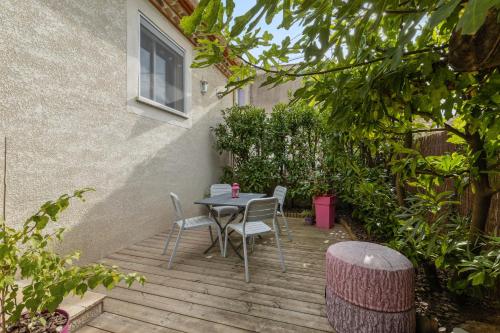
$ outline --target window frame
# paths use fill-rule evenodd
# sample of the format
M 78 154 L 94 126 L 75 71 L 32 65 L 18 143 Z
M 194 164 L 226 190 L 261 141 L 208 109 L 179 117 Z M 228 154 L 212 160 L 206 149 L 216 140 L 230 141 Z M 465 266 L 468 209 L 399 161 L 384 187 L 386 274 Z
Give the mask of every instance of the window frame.
M 187 107 L 187 100 L 188 96 L 187 91 L 187 77 L 188 73 L 187 66 L 188 66 L 187 59 L 187 53 L 185 49 L 177 43 L 145 15 L 141 12 L 139 12 L 138 39 L 138 57 L 137 62 L 138 70 L 137 87 L 138 87 L 136 100 L 140 102 L 164 111 L 166 111 L 185 118 L 189 118 Z M 153 35 L 163 43 L 163 46 L 168 48 L 182 57 L 182 62 L 183 66 L 182 73 L 182 84 L 183 106 L 184 111 L 178 110 L 149 98 L 145 97 L 141 95 L 141 30 L 143 26 Z M 153 61 L 157 57 L 153 56 Z M 153 92 L 154 90 L 154 82 L 153 84 Z

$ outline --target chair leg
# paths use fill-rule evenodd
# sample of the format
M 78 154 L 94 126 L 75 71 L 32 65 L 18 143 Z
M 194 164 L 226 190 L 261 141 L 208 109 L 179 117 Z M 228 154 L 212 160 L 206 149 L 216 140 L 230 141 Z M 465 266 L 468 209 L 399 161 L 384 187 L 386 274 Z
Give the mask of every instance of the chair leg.
M 280 262 L 283 273 L 284 272 L 286 271 L 283 254 L 281 249 L 279 235 L 277 231 L 278 230 L 275 230 L 276 244 L 277 246 L 280 259 Z
M 253 253 L 254 251 L 255 240 L 255 236 L 252 235 L 250 239 L 250 243 L 251 241 L 250 246 L 251 244 L 250 252 Z
M 228 229 L 226 226 L 225 232 L 224 249 L 223 253 L 223 257 L 226 257 L 227 256 L 227 252 L 228 236 Z
M 281 228 L 279 224 L 279 220 L 277 216 L 276 221 L 276 222 L 274 226 L 277 231 L 278 229 L 279 234 L 281 234 Z
M 170 269 L 172 265 L 174 257 L 175 257 L 176 253 L 180 240 L 183 229 L 181 228 L 180 228 L 173 251 L 170 258 L 169 263 L 167 268 Z
M 282 212 L 282 216 L 287 232 L 288 238 L 291 242 L 292 241 L 292 237 L 291 232 L 289 227 L 288 222 L 284 213 L 285 212 Z
M 244 257 L 245 275 L 245 279 L 247 283 L 250 281 L 249 271 L 248 270 L 248 256 L 247 249 L 246 238 L 244 235 L 242 241 L 243 241 Z
M 224 251 L 222 237 L 221 230 L 219 226 L 216 227 L 217 231 L 219 240 L 220 249 L 221 253 L 221 256 L 224 256 Z
M 174 231 L 176 225 L 177 225 L 174 221 L 170 232 L 167 237 L 162 254 L 166 254 L 171 237 Z

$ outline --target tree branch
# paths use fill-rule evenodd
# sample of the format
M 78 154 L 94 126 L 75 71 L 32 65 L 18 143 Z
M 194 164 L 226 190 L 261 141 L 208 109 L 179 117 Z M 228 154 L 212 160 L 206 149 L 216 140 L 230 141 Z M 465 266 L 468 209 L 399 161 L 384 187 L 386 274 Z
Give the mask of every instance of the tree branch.
M 468 135 L 467 134 L 462 132 L 456 128 L 446 123 L 444 123 L 444 130 L 445 130 L 454 134 L 466 140 L 468 139 Z M 433 118 L 433 115 L 429 113 L 417 111 L 413 111 L 414 114 L 419 115 L 423 117 L 430 118 L 434 120 L 436 120 L 434 116 Z
M 448 131 L 447 129 L 443 128 L 438 128 L 434 129 L 421 129 L 411 130 L 407 132 L 391 132 L 392 134 L 399 135 L 405 135 L 409 133 L 413 134 L 420 133 L 435 132 L 439 132 Z
M 335 67 L 330 69 L 315 72 L 299 73 L 293 73 L 287 72 L 283 70 L 277 70 L 267 69 L 261 66 L 252 63 L 241 56 L 237 55 L 238 58 L 248 65 L 256 69 L 264 71 L 268 73 L 277 74 L 293 77 L 302 77 L 314 75 L 319 75 L 342 71 L 355 68 L 364 66 L 378 62 L 382 61 L 389 58 L 389 56 L 386 56 L 377 58 L 359 63 L 348 65 Z M 402 57 L 442 50 L 449 46 L 447 45 L 444 45 L 436 47 L 432 47 L 411 51 L 403 53 Z
M 464 133 L 455 128 L 450 125 L 446 123 L 444 125 L 447 131 L 448 131 L 466 140 L 468 139 L 468 136 Z

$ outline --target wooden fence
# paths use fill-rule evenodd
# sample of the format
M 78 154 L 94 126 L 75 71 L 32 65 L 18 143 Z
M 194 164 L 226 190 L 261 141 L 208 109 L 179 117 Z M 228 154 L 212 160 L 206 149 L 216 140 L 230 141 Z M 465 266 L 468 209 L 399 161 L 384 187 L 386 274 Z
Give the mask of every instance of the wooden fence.
M 453 144 L 447 142 L 447 133 L 443 132 L 422 137 L 417 139 L 421 152 L 424 156 L 435 155 L 440 155 L 449 152 L 453 152 L 457 150 L 457 147 Z M 497 193 L 493 198 L 489 213 L 489 218 L 486 229 L 487 234 L 499 236 L 500 234 L 500 193 Z M 471 213 L 473 204 L 473 194 L 470 185 L 464 192 L 460 199 L 461 203 L 459 207 L 459 212 L 464 215 L 467 215 Z M 451 179 L 443 186 L 443 190 L 452 190 L 453 186 Z M 498 182 L 498 176 L 494 179 Z

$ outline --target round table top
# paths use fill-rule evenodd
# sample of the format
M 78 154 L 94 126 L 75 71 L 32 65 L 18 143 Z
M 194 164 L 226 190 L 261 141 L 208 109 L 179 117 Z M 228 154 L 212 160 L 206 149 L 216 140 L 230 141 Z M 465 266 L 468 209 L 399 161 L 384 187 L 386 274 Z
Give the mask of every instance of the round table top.
M 327 254 L 352 265 L 363 267 L 368 269 L 390 271 L 396 271 L 412 269 L 413 267 L 412 263 L 402 254 L 388 247 L 374 243 L 357 241 L 346 241 L 334 244 L 328 248 Z

